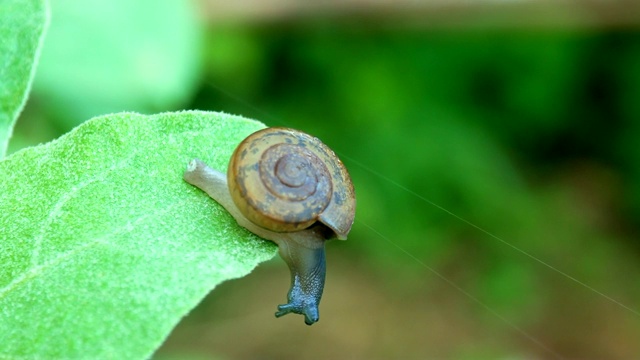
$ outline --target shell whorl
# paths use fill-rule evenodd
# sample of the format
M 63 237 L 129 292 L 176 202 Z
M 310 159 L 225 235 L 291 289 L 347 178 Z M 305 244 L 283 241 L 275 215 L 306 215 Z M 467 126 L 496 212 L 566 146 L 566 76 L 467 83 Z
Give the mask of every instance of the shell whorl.
M 257 225 L 270 230 L 280 232 L 298 231 L 309 227 L 319 221 L 332 230 L 338 239 L 345 239 L 353 222 L 355 206 L 353 187 L 347 171 L 333 152 L 317 138 L 296 130 L 281 128 L 267 128 L 254 133 L 241 142 L 234 152 L 229 165 L 228 180 L 230 191 L 235 204 L 248 219 Z

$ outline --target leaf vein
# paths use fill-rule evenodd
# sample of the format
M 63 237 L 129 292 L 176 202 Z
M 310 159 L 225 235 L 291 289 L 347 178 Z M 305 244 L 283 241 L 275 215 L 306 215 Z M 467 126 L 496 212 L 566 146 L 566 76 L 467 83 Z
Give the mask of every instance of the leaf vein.
M 131 155 L 108 168 L 104 171 L 71 188 L 71 191 L 62 194 L 50 212 L 40 228 L 38 234 L 34 240 L 34 246 L 31 258 L 31 267 L 38 266 L 41 248 L 46 232 L 60 214 L 63 207 L 66 204 L 71 200 L 83 189 L 96 182 L 105 180 L 111 172 L 122 168 L 130 162 L 136 156 L 136 151 L 134 150 Z
M 64 253 L 53 259 L 41 265 L 35 266 L 20 275 L 4 287 L 0 289 L 0 299 L 4 298 L 5 296 L 19 285 L 34 278 L 44 273 L 44 271 L 53 266 L 58 264 L 73 255 L 98 245 L 115 246 L 106 240 L 121 233 L 129 231 L 133 227 L 150 218 L 160 217 L 165 214 L 191 200 L 192 199 L 186 199 L 148 213 L 138 218 L 131 224 L 125 224 L 104 235 L 94 239 L 82 245 Z

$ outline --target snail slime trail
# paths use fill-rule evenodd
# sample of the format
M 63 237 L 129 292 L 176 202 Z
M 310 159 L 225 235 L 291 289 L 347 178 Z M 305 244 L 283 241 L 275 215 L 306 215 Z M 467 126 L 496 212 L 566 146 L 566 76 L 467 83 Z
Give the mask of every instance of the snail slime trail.
M 278 245 L 280 255 L 288 265 L 291 273 L 291 287 L 287 296 L 288 303 L 278 306 L 277 317 L 292 313 L 303 315 L 307 326 L 319 321 L 319 305 L 324 289 L 326 266 L 324 245 L 326 241 L 333 239 L 345 240 L 354 222 L 356 201 L 353 185 L 345 167 L 333 152 L 317 138 L 296 130 L 285 128 L 267 128 L 251 134 L 238 145 L 230 159 L 227 174 L 211 168 L 198 159 L 191 160 L 184 174 L 184 180 L 204 191 L 227 210 L 239 224 L 255 234 Z
M 419 193 L 340 151 L 335 151 L 341 158 L 369 173 L 373 176 L 382 180 L 407 193 L 425 203 L 451 216 L 467 225 L 497 241 L 530 260 L 549 269 L 567 279 L 585 288 L 612 303 L 640 317 L 639 311 L 611 297 L 582 281 L 523 249 L 515 245 L 501 237 L 437 204 Z M 550 349 L 537 339 L 524 330 L 509 321 L 503 316 L 488 305 L 484 303 L 451 280 L 416 257 L 389 237 L 359 218 L 359 223 L 373 233 L 378 238 L 390 243 L 396 248 L 417 263 L 434 274 L 449 285 L 479 305 L 496 318 L 528 340 L 555 357 L 560 358 L 562 357 Z M 269 119 L 273 123 L 288 126 L 287 122 L 277 118 L 227 90 L 209 82 L 209 86 L 227 97 L 258 114 L 260 118 Z

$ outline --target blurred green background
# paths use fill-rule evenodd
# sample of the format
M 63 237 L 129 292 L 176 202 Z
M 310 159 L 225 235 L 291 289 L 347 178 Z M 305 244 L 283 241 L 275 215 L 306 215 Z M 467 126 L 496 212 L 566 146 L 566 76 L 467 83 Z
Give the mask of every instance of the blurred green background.
M 357 220 L 348 241 L 328 243 L 328 274 L 319 323 L 308 328 L 297 315 L 275 320 L 276 305 L 284 302 L 289 280 L 288 268 L 279 258 L 261 266 L 248 276 L 217 287 L 176 329 L 156 355 L 158 359 L 316 358 L 383 359 L 387 358 L 508 359 L 554 358 L 628 359 L 640 355 L 640 26 L 640 6 L 632 1 L 590 2 L 493 2 L 329 1 L 310 4 L 295 0 L 243 1 L 93 1 L 52 0 L 52 20 L 31 98 L 18 123 L 11 150 L 51 140 L 92 116 L 125 110 L 149 113 L 187 109 L 222 111 L 257 119 L 271 126 L 291 126 L 318 136 L 341 156 L 352 176 L 358 196 Z

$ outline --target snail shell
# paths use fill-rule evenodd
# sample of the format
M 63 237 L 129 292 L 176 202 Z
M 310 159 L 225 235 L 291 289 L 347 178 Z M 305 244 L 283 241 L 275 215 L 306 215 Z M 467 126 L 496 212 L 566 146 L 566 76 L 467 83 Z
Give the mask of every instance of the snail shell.
M 230 161 L 227 178 L 232 199 L 244 216 L 258 226 L 276 232 L 293 232 L 308 228 L 317 223 L 321 223 L 332 231 L 328 238 L 346 239 L 354 220 L 355 212 L 355 197 L 352 183 L 345 167 L 332 150 L 315 137 L 292 129 L 282 128 L 267 128 L 254 133 L 241 142 L 234 152 Z

